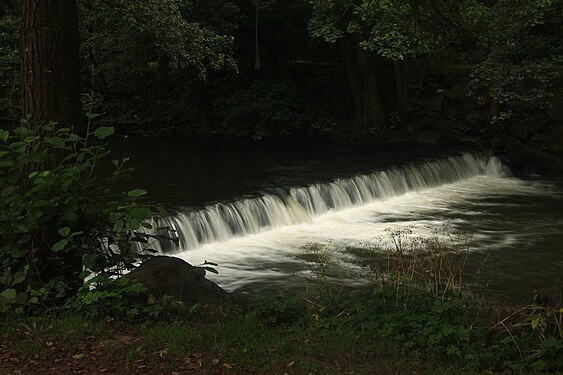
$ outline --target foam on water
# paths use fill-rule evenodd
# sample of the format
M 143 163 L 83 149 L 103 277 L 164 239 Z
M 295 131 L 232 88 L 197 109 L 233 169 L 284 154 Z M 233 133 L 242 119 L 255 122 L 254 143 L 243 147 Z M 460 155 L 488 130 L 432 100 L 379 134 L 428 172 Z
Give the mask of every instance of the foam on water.
M 228 290 L 248 286 L 258 289 L 278 285 L 303 285 L 303 275 L 311 266 L 311 248 L 319 249 L 330 258 L 332 277 L 351 284 L 364 282 L 367 270 L 361 259 L 362 252 L 377 250 L 388 239 L 386 231 L 408 227 L 413 236 L 427 236 L 447 223 L 453 231 L 473 228 L 471 250 L 478 252 L 490 251 L 493 246 L 508 248 L 522 241 L 533 241 L 532 236 L 518 229 L 502 230 L 498 225 L 493 228 L 485 221 L 496 215 L 497 206 L 508 207 L 509 203 L 495 201 L 500 197 L 521 197 L 560 194 L 549 185 L 514 179 L 497 158 L 481 155 L 466 154 L 455 157 L 399 167 L 307 186 L 283 188 L 230 202 L 215 203 L 196 210 L 185 209 L 154 224 L 174 228 L 180 239 L 180 246 L 161 250 L 182 258 L 193 264 L 199 264 L 207 260 L 218 264 L 219 275 L 208 276 Z

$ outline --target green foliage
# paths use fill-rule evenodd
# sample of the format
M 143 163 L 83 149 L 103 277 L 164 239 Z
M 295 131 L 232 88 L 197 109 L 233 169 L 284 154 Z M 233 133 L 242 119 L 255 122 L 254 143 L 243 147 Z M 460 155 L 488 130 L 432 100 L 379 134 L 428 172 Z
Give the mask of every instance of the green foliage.
M 497 122 L 504 121 L 510 118 L 513 112 L 522 112 L 539 111 L 550 106 L 550 102 L 554 89 L 563 84 L 563 51 L 561 45 L 563 33 L 560 23 L 560 16 L 563 11 L 563 0 L 529 0 L 516 3 L 508 1 L 501 1 L 488 11 L 487 18 L 489 22 L 488 28 L 481 34 L 482 44 L 487 46 L 488 55 L 474 70 L 470 87 L 471 92 L 481 101 L 486 101 L 490 97 L 497 98 L 501 107 L 500 111 L 493 120 Z
M 101 145 L 94 145 L 87 142 L 88 136 L 102 139 L 113 133 L 113 128 L 100 128 L 83 138 L 66 128 L 58 128 L 53 124 L 47 124 L 39 129 L 39 134 L 22 127 L 11 132 L 0 130 L 0 252 L 0 300 L 2 312 L 11 309 L 31 311 L 61 303 L 81 288 L 84 279 L 93 273 L 106 276 L 117 275 L 133 266 L 136 261 L 151 252 L 149 241 L 163 238 L 144 234 L 143 228 L 152 228 L 148 222 L 154 210 L 139 201 L 146 191 L 138 189 L 127 192 L 118 192 L 116 184 L 128 170 L 124 167 L 127 159 L 111 161 L 115 170 L 109 175 L 100 174 L 100 168 L 109 168 L 108 151 Z
M 0 17 L 0 94 L 0 120 L 15 120 L 19 114 L 20 86 L 19 61 L 19 41 L 18 32 L 19 18 L 13 15 L 7 14 Z
M 75 296 L 65 304 L 65 307 L 73 311 L 81 314 L 88 318 L 95 318 L 99 319 L 112 318 L 120 318 L 131 319 L 139 316 L 147 304 L 147 289 L 140 283 L 126 277 L 120 277 L 116 279 L 112 279 L 105 275 L 98 275 L 89 280 L 82 285 Z
M 77 314 L 86 318 L 99 320 L 116 319 L 130 321 L 144 319 L 157 319 L 178 317 L 193 313 L 199 307 L 195 305 L 190 307 L 170 296 L 164 296 L 157 300 L 152 297 L 145 286 L 135 280 L 125 276 L 113 278 L 104 273 L 91 278 L 82 285 L 74 297 L 68 299 L 64 306 L 71 314 Z
M 233 36 L 216 32 L 210 25 L 214 20 L 194 20 L 191 13 L 193 3 L 182 0 L 169 0 L 165 1 L 147 0 L 139 1 L 123 0 L 111 2 L 96 0 L 79 2 L 81 17 L 81 33 L 82 79 L 85 89 L 94 93 L 96 98 L 95 112 L 103 114 L 96 120 L 97 124 L 117 126 L 124 130 L 141 126 L 156 128 L 173 124 L 178 119 L 169 117 L 181 116 L 185 120 L 186 105 L 180 98 L 186 95 L 187 87 L 194 82 L 206 79 L 213 72 L 220 70 L 236 70 L 236 65 L 232 52 Z M 196 99 L 188 101 L 187 106 L 195 106 Z
M 336 0 L 328 1 L 312 1 L 314 12 L 309 25 L 311 33 L 314 37 L 319 37 L 333 43 L 347 33 L 355 35 L 360 45 L 364 48 L 375 52 L 384 58 L 394 61 L 404 60 L 407 56 L 414 57 L 440 52 L 449 47 L 460 38 L 471 32 L 470 22 L 466 23 L 464 15 L 468 13 L 470 21 L 475 24 L 475 9 L 479 3 L 471 0 L 451 2 L 445 1 L 426 1 L 408 2 L 389 0 Z

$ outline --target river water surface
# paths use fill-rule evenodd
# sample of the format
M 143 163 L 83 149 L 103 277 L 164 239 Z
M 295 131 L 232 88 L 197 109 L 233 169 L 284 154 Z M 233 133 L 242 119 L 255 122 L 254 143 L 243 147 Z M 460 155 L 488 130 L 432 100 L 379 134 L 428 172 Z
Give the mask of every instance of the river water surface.
M 389 230 L 409 231 L 414 239 L 446 232 L 468 242 L 469 254 L 465 279 L 476 292 L 492 294 L 499 298 L 526 299 L 536 288 L 559 297 L 563 290 L 563 181 L 535 176 L 516 178 L 493 155 L 452 148 L 425 148 L 401 147 L 370 149 L 333 148 L 319 145 L 197 141 L 182 139 L 163 139 L 121 138 L 112 144 L 115 154 L 131 156 L 131 165 L 135 167 L 133 186 L 147 188 L 152 198 L 168 207 L 173 214 L 161 224 L 173 227 L 180 238 L 180 247 L 164 246 L 161 250 L 195 264 L 211 261 L 218 264 L 218 275 L 210 275 L 211 279 L 228 290 L 287 290 L 304 288 L 317 254 L 321 253 L 326 261 L 330 279 L 335 283 L 354 286 L 369 282 L 369 254 L 390 244 Z

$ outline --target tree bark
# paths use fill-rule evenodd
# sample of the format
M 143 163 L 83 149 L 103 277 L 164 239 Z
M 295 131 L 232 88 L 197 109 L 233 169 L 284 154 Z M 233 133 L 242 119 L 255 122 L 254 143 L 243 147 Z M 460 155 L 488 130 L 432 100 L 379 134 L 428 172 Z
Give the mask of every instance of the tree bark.
M 384 117 L 384 112 L 373 65 L 368 53 L 359 47 L 354 36 L 350 35 L 345 35 L 342 40 L 343 54 L 344 61 L 346 68 L 352 95 L 354 100 L 356 116 L 356 122 L 354 127 L 350 129 L 352 137 L 360 137 L 368 130 L 372 128 L 376 129 L 381 127 Z
M 347 73 L 352 96 L 354 101 L 357 126 L 362 126 L 364 110 L 362 96 L 362 84 L 359 69 L 354 38 L 346 33 L 342 39 L 343 57 Z
M 381 127 L 384 117 L 384 112 L 378 86 L 373 62 L 368 53 L 357 45 L 358 60 L 364 88 L 363 92 L 364 110 L 363 116 L 364 118 L 363 125 L 359 132 L 362 133 L 370 129 L 377 129 Z
M 38 130 L 41 125 L 49 121 L 56 121 L 60 126 L 73 127 L 79 133 L 83 132 L 81 117 L 79 52 L 79 37 L 77 5 L 75 0 L 21 0 L 22 14 L 20 40 L 22 83 L 22 116 L 27 119 L 28 128 Z

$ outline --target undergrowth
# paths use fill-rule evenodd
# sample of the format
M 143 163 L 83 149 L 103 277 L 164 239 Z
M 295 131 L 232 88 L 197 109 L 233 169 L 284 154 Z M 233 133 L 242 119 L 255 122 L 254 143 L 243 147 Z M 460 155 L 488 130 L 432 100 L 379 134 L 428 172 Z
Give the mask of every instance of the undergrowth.
M 23 353 L 39 353 L 57 345 L 65 346 L 75 356 L 88 355 L 87 351 L 74 354 L 72 347 L 89 337 L 98 340 L 106 356 L 122 362 L 133 371 L 144 371 L 148 368 L 158 368 L 168 373 L 181 368 L 209 373 L 308 374 L 368 374 L 391 373 L 454 374 L 563 374 L 563 306 L 538 294 L 529 304 L 507 307 L 476 299 L 464 290 L 463 271 L 469 243 L 461 237 L 435 233 L 424 238 L 409 238 L 412 232 L 408 229 L 389 231 L 391 247 L 383 248 L 373 245 L 370 258 L 374 282 L 365 288 L 348 291 L 333 283 L 328 273 L 330 258 L 326 246 L 310 246 L 311 270 L 304 294 L 282 297 L 263 297 L 243 306 L 189 306 L 167 297 L 156 301 L 131 303 L 133 297 L 142 292 L 136 284 L 126 281 L 124 285 L 113 283 L 92 294 L 83 291 L 82 308 L 74 307 L 42 318 L 6 317 L 0 324 L 15 349 Z

